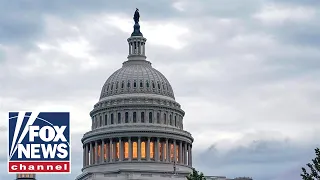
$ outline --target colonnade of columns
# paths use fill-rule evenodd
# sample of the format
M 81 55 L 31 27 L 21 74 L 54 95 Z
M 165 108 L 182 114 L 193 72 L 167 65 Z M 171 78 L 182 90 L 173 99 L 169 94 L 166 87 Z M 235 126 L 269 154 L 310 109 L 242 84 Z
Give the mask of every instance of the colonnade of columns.
M 106 163 L 120 161 L 147 161 L 164 162 L 173 163 L 192 166 L 192 145 L 186 142 L 173 139 L 164 138 L 144 137 L 129 137 L 123 138 L 117 138 L 103 139 L 96 141 L 84 144 L 83 147 L 83 166 L 85 167 L 90 165 Z
M 145 41 L 143 40 L 138 39 L 130 42 L 129 43 L 129 55 L 135 54 L 138 55 L 145 55 Z

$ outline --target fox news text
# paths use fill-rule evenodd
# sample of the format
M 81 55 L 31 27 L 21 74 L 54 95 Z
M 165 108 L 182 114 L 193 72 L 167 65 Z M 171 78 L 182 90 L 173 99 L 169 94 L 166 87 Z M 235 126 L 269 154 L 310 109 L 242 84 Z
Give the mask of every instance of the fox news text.
M 71 173 L 70 134 L 70 114 L 67 112 L 9 112 L 8 158 L 8 173 Z

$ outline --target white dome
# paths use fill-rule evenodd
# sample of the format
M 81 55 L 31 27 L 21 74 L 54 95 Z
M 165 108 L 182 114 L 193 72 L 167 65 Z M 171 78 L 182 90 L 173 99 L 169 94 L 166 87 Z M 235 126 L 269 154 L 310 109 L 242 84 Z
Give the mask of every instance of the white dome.
M 107 80 L 104 85 L 101 92 L 100 99 L 110 96 L 122 94 L 142 93 L 155 94 L 166 96 L 174 99 L 174 95 L 173 90 L 169 82 L 162 73 L 152 67 L 150 62 L 144 60 L 142 61 L 127 61 L 123 63 L 123 67 L 114 72 Z

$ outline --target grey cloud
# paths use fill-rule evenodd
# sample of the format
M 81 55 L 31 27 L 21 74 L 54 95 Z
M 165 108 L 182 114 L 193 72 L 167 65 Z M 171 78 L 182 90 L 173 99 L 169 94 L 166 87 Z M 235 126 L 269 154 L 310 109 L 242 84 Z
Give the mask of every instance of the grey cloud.
M 301 172 L 301 168 L 313 158 L 314 158 L 313 150 L 318 144 L 310 144 L 306 146 L 289 140 L 278 141 L 278 140 L 262 140 L 257 137 L 257 140 L 253 141 L 248 146 L 237 146 L 230 150 L 219 150 L 219 148 L 206 150 L 195 155 L 195 161 L 196 167 L 202 169 L 206 175 L 217 174 L 225 174 L 230 177 L 245 176 L 250 176 L 256 179 L 263 180 L 278 179 L 284 180 L 288 178 L 284 176 L 284 172 L 292 171 L 292 169 L 297 170 L 290 175 L 293 179 L 298 179 Z

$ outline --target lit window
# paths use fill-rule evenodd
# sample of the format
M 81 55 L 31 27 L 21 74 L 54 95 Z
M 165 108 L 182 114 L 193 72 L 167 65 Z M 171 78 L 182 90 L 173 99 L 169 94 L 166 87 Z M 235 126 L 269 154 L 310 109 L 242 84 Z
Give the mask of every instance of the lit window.
M 143 142 L 141 142 L 141 158 L 146 158 L 146 144 L 143 140 Z
M 150 158 L 154 158 L 154 143 L 152 142 L 150 142 Z
M 119 142 L 117 142 L 116 145 L 116 159 L 119 159 L 120 155 L 120 151 Z
M 137 142 L 133 142 L 132 146 L 133 150 L 133 159 L 136 159 L 138 155 L 137 151 L 138 153 L 137 148 Z
M 129 143 L 127 142 L 125 142 L 124 147 L 124 158 L 127 158 L 125 159 L 129 158 Z
M 170 159 L 172 163 L 174 159 L 174 145 L 170 143 Z

